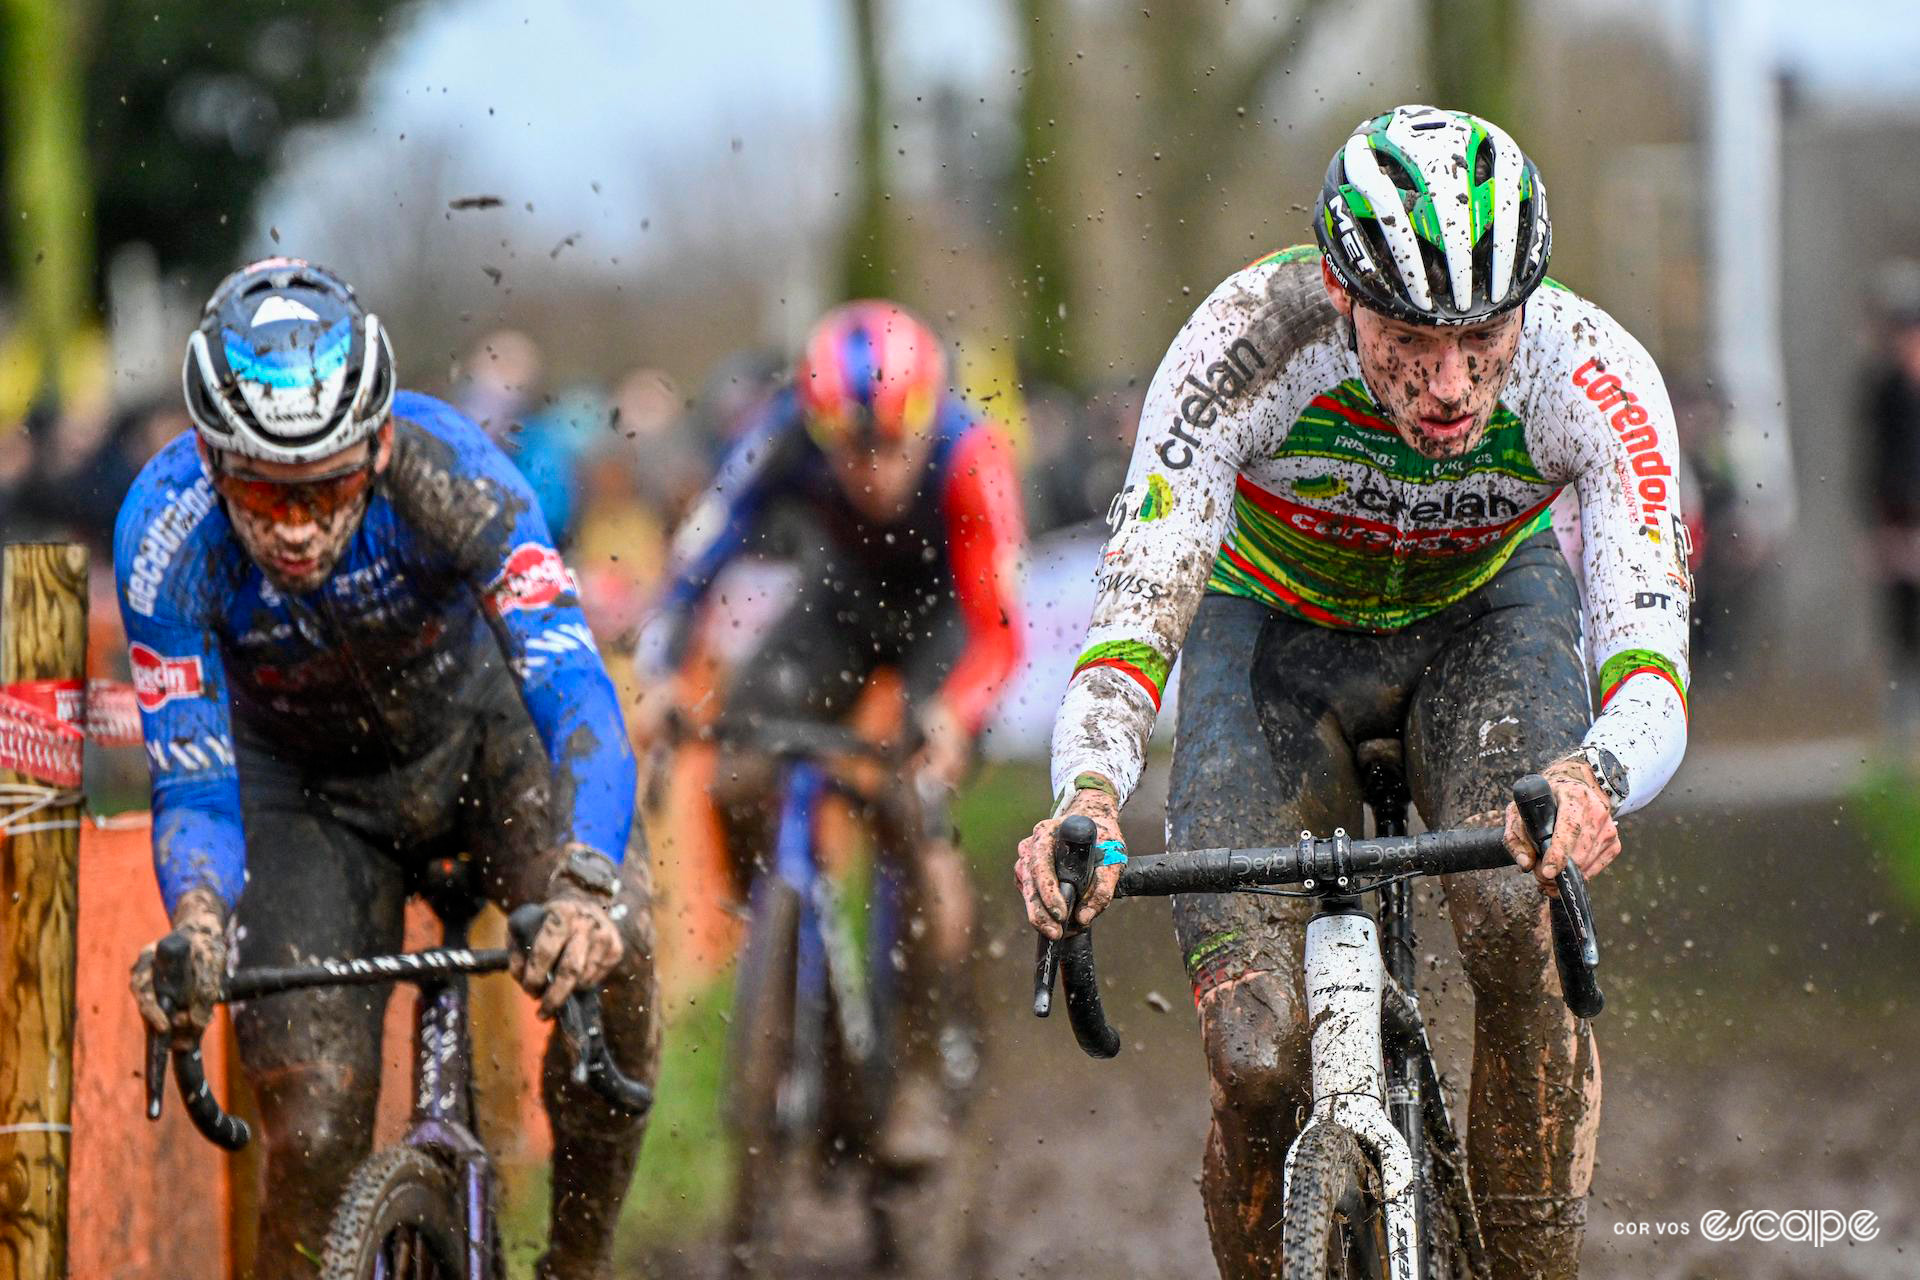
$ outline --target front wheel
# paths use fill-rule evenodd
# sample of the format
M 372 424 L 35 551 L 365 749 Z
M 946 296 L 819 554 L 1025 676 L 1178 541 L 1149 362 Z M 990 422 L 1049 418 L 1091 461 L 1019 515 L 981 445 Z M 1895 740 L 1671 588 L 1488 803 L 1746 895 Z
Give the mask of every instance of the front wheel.
M 460 1193 L 452 1170 L 428 1153 L 414 1148 L 393 1148 L 376 1153 L 355 1170 L 336 1208 L 325 1244 L 320 1274 L 322 1280 L 373 1280 L 377 1277 L 418 1277 L 422 1280 L 464 1280 L 466 1274 Z
M 784 1215 L 788 1187 L 787 1148 L 779 1113 L 780 1092 L 790 1066 L 793 1046 L 797 940 L 801 909 L 798 892 L 777 876 L 765 875 L 756 887 L 747 945 L 739 966 L 729 1043 L 726 1120 L 735 1155 L 735 1184 L 727 1236 L 730 1276 L 769 1274 L 775 1270 L 774 1252 Z
M 1377 1173 L 1352 1132 L 1336 1123 L 1315 1123 L 1303 1133 L 1295 1149 L 1283 1229 L 1283 1280 L 1384 1280 L 1387 1275 L 1386 1229 Z

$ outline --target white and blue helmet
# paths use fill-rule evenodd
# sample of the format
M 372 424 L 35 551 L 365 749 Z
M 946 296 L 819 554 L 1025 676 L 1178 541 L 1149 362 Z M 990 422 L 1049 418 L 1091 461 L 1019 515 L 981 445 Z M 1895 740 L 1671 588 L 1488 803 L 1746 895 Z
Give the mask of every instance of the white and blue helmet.
M 392 349 L 378 317 L 363 310 L 350 287 L 332 272 L 299 259 L 275 257 L 253 263 L 227 277 L 208 300 L 199 326 L 189 339 L 183 371 L 186 405 L 204 442 L 212 448 L 279 463 L 302 463 L 334 454 L 372 435 L 387 419 L 395 389 Z

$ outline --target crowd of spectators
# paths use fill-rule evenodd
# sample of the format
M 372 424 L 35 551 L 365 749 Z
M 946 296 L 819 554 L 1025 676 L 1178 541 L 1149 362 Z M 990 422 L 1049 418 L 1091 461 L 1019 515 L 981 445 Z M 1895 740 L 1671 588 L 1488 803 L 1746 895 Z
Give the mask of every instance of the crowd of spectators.
M 534 337 L 510 328 L 489 334 L 467 351 L 450 384 L 434 388 L 472 418 L 513 458 L 534 489 L 553 534 L 582 582 L 584 601 L 596 632 L 617 648 L 635 630 L 666 565 L 671 531 L 697 500 L 724 454 L 786 374 L 789 362 L 780 352 L 748 348 L 721 359 L 698 387 L 686 388 L 662 370 L 639 366 L 610 384 L 555 380 Z M 0 425 L 0 540 L 72 538 L 91 547 L 96 581 L 94 608 L 111 613 L 111 544 L 118 507 L 139 469 L 160 447 L 192 426 L 177 396 L 112 407 L 100 401 L 34 407 L 19 424 Z M 1026 476 L 1026 508 L 1033 533 L 1099 520 L 1122 483 L 1138 404 L 1138 387 L 1122 387 L 1084 400 L 1050 388 L 1027 392 L 1013 428 Z

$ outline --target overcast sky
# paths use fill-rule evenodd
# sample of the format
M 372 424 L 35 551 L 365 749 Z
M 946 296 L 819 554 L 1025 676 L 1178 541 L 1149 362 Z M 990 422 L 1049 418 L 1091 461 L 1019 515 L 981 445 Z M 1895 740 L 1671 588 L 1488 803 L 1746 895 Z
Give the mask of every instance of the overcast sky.
M 634 158 L 719 154 L 736 138 L 749 147 L 766 139 L 766 125 L 828 124 L 850 109 L 845 0 L 536 0 L 429 0 L 378 58 L 361 118 L 328 128 L 297 151 L 262 210 L 262 222 L 312 232 L 312 190 L 331 190 L 382 164 L 407 163 L 406 134 L 450 143 L 448 195 L 480 190 L 537 203 L 527 235 L 534 239 L 584 229 L 603 244 L 632 243 L 649 206 L 644 171 Z M 1870 103 L 1920 100 L 1920 25 L 1908 0 L 1746 0 L 1764 10 L 1779 57 L 1815 95 Z M 960 84 L 991 102 L 1010 102 L 1016 86 L 1009 0 L 890 0 L 887 47 L 895 94 L 911 95 L 918 84 Z M 1684 49 L 1698 40 L 1705 5 L 1731 0 L 1554 0 L 1535 5 L 1536 16 L 1582 10 L 1579 21 L 1650 21 Z M 1318 63 L 1331 75 L 1351 74 L 1342 50 L 1379 48 L 1370 40 L 1336 42 Z M 1365 23 L 1406 0 L 1360 0 L 1348 19 Z

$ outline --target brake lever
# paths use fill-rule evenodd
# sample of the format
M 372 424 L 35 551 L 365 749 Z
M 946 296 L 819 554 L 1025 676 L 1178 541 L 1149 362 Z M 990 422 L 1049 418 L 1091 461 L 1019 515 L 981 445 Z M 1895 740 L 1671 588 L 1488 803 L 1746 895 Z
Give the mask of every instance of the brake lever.
M 1084 815 L 1073 815 L 1062 822 L 1055 832 L 1054 870 L 1066 907 L 1064 928 L 1069 930 L 1089 873 L 1092 847 L 1097 835 L 1095 823 Z M 1036 954 L 1034 1012 L 1037 1017 L 1050 1016 L 1052 997 L 1066 938 L 1052 939 L 1040 934 Z
M 1595 976 L 1599 963 L 1597 935 L 1584 876 L 1577 865 L 1570 860 L 1563 862 L 1556 876 L 1558 893 L 1550 897 L 1555 958 L 1567 1007 L 1579 1018 L 1594 1018 L 1604 1009 L 1604 998 Z M 1557 807 L 1548 782 L 1537 774 L 1522 778 L 1513 788 L 1513 798 L 1539 857 L 1545 857 L 1557 824 Z
M 158 1120 L 162 1114 L 168 1058 L 168 1044 L 166 1036 L 147 1026 L 145 1062 L 146 1112 L 148 1120 Z
M 190 946 L 184 938 L 170 932 L 155 945 L 151 974 L 157 1004 L 169 1020 L 191 1000 Z M 162 1113 L 171 1037 L 168 1032 L 156 1032 L 150 1026 L 146 1028 L 145 1080 L 147 1095 L 147 1115 L 150 1120 L 158 1120 Z
M 555 1021 L 574 1058 L 568 1076 L 574 1085 L 593 1087 L 609 1104 L 642 1116 L 650 1110 L 653 1098 L 651 1089 L 644 1083 L 626 1076 L 620 1069 L 606 1040 L 598 989 L 584 989 L 573 992 L 555 1013 Z M 528 951 L 543 926 L 547 913 L 541 904 L 525 904 L 510 914 L 507 927 L 514 946 L 524 953 Z
M 250 1143 L 251 1129 L 246 1122 L 228 1113 L 207 1087 L 199 1044 L 175 1049 L 169 1033 L 158 1033 L 148 1028 L 146 1067 L 147 1113 L 150 1121 L 160 1118 L 168 1058 L 188 1116 L 203 1136 L 226 1151 L 238 1151 Z M 191 1001 L 191 948 L 186 939 L 172 932 L 156 944 L 152 973 L 157 1003 L 169 1019 Z

